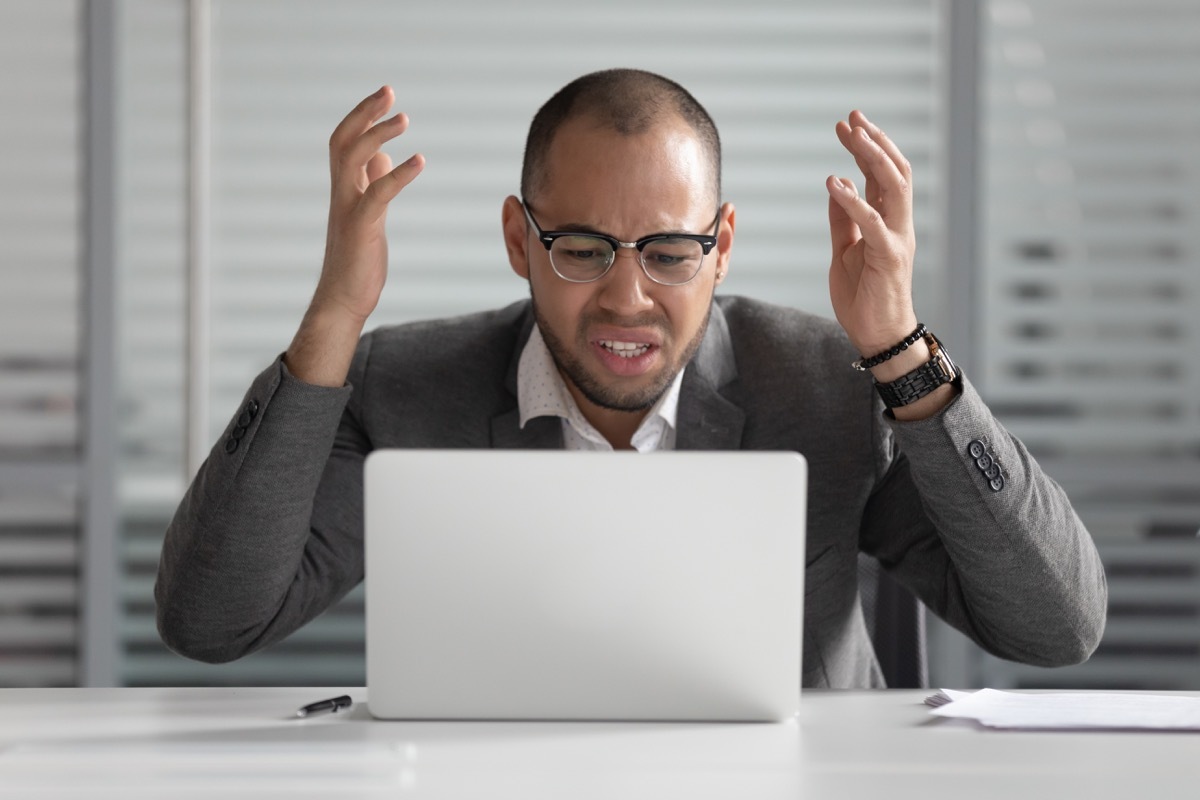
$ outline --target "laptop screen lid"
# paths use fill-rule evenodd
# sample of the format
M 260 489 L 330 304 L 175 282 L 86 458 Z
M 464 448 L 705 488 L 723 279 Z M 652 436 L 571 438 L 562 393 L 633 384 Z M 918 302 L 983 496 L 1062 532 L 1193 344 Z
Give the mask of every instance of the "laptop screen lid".
M 782 720 L 795 714 L 799 703 L 807 467 L 799 454 L 775 452 L 668 452 L 651 454 L 491 450 L 379 450 L 367 456 L 364 475 L 368 706 L 374 717 L 407 719 Z

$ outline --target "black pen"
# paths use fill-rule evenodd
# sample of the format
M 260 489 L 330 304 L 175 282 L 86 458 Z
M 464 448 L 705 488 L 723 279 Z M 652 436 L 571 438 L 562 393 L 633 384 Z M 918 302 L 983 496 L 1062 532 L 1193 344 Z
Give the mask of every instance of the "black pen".
M 336 713 L 340 710 L 350 708 L 352 704 L 352 698 L 348 695 L 342 695 L 342 696 L 320 701 L 303 706 L 297 711 L 296 716 L 302 718 L 316 714 L 326 712 Z

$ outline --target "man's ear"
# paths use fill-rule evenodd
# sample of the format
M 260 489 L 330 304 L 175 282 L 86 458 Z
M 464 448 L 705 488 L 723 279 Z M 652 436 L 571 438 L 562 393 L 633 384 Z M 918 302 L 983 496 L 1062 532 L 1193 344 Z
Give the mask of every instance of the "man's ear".
M 720 222 L 716 249 L 718 254 L 716 274 L 716 281 L 718 285 L 727 277 L 730 263 L 736 223 L 735 206 L 731 203 L 724 203 L 720 210 Z
M 511 268 L 520 277 L 529 280 L 529 265 L 527 248 L 528 238 L 528 225 L 522 205 L 517 197 L 510 195 L 505 200 L 502 207 L 502 224 L 504 240 Z

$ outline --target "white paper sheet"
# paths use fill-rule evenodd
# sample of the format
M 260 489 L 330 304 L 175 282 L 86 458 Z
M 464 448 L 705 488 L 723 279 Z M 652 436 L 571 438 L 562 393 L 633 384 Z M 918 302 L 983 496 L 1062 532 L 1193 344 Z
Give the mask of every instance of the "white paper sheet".
M 942 690 L 925 701 L 934 706 L 930 713 L 936 716 L 974 720 L 988 727 L 1014 729 L 1075 730 L 1088 729 L 1200 731 L 1200 697 L 1146 694 L 1070 692 L 1066 693 L 1016 693 L 985 689 L 971 693 Z

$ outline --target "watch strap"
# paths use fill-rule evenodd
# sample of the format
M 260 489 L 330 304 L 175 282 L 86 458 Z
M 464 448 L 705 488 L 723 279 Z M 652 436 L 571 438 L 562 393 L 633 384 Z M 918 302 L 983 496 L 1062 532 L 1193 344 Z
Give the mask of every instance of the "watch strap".
M 942 385 L 957 380 L 961 374 L 961 370 L 955 365 L 938 340 L 932 333 L 926 333 L 924 337 L 931 351 L 931 359 L 917 368 L 895 380 L 887 383 L 876 382 L 875 386 L 886 407 L 890 409 L 908 405 L 928 395 Z

